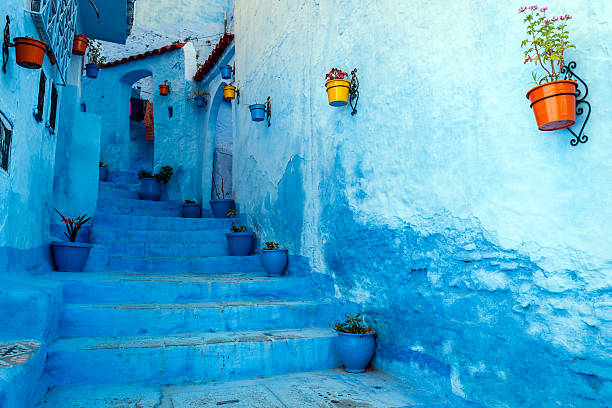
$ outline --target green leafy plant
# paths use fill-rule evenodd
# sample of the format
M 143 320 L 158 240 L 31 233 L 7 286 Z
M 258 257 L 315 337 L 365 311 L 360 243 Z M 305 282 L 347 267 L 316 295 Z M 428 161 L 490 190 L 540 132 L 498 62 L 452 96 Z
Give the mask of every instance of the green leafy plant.
M 185 200 L 184 203 L 187 204 L 196 204 L 196 201 L 189 200 Z
M 91 220 L 91 217 L 87 217 L 87 214 L 74 218 L 68 218 L 64 216 L 55 208 L 53 209 L 59 214 L 67 229 L 67 232 L 64 233 L 67 238 L 68 238 L 70 242 L 75 242 L 79 231 L 82 226 L 86 223 Z
M 536 5 L 520 7 L 518 11 L 520 14 L 524 13 L 524 23 L 526 24 L 527 39 L 522 41 L 521 46 L 525 50 L 524 55 L 524 65 L 531 62 L 540 67 L 544 72 L 532 72 L 533 81 L 537 84 L 559 80 L 561 68 L 565 65 L 564 54 L 565 50 L 576 47 L 569 40 L 569 32 L 567 29 L 567 22 L 573 17 L 569 14 L 547 18 L 546 13 L 549 7 L 544 7 L 540 8 Z
M 278 250 L 279 248 L 279 244 L 273 241 L 269 241 L 271 242 L 265 242 L 263 248 L 261 249 L 266 250 Z
M 88 55 L 88 59 L 89 63 L 97 65 L 103 65 L 106 61 L 106 57 L 102 55 L 102 44 L 98 41 L 93 39 L 89 41 Z
M 138 178 L 140 179 L 145 178 L 153 178 L 153 174 L 151 171 L 145 170 L 140 170 L 138 174 Z
M 154 174 L 150 171 L 146 170 L 140 170 L 138 174 L 138 179 L 145 178 L 153 178 L 157 179 L 160 183 L 167 184 L 173 174 L 173 168 L 170 166 L 163 166 L 158 173 Z
M 102 168 L 108 168 L 108 165 L 101 161 L 99 161 L 99 167 Z
M 200 88 L 194 88 L 196 89 L 191 89 L 189 92 L 192 96 L 187 99 L 187 101 L 193 100 L 196 97 L 203 97 L 207 98 L 209 95 L 210 94 L 206 91 L 198 89 Z
M 335 330 L 340 332 L 352 334 L 369 334 L 374 332 L 371 328 L 362 326 L 363 319 L 359 318 L 360 314 L 352 315 L 348 314 L 350 315 L 346 315 L 346 321 L 337 323 L 333 326 Z
M 232 224 L 230 227 L 230 230 L 235 233 L 241 232 L 245 232 L 247 231 L 247 227 L 243 225 L 241 225 L 237 217 L 237 212 L 233 209 L 228 211 L 227 215 L 233 219 Z

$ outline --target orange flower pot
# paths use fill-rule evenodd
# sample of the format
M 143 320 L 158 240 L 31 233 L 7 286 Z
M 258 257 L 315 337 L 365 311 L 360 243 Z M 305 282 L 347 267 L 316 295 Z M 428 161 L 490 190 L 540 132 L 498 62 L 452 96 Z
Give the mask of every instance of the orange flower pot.
M 165 96 L 167 96 L 168 95 L 170 90 L 170 86 L 165 84 L 161 84 L 163 85 L 159 85 L 159 91 L 160 95 Z
M 526 96 L 531 102 L 531 106 L 533 110 L 539 130 L 546 131 L 552 131 L 570 127 L 575 124 L 576 118 L 576 101 L 577 81 L 571 80 L 561 80 L 559 81 L 554 81 L 539 85 L 531 89 Z
M 15 46 L 16 61 L 19 66 L 30 69 L 40 69 L 42 66 L 47 48 L 47 44 L 42 41 L 33 38 L 27 37 L 17 37 L 13 39 Z
M 73 46 L 72 53 L 75 55 L 83 56 L 86 52 L 89 40 L 85 36 L 81 35 L 75 35 L 73 42 Z
M 226 85 L 221 89 L 223 89 L 224 99 L 229 100 L 233 100 L 235 97 L 236 87 L 231 85 Z

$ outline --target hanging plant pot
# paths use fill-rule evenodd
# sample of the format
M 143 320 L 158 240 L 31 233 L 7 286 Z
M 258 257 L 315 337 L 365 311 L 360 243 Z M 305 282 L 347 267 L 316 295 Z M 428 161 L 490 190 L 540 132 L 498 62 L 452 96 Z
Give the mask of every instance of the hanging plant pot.
M 83 56 L 86 52 L 89 40 L 85 36 L 81 35 L 75 35 L 73 42 L 73 46 L 72 53 L 75 55 Z
M 554 81 L 539 85 L 531 89 L 526 96 L 531 102 L 531 106 L 533 110 L 539 130 L 546 131 L 552 131 L 570 127 L 575 124 L 576 118 L 576 101 L 577 81 L 569 80 L 561 80 L 559 81 Z
M 220 69 L 222 79 L 231 79 L 232 73 L 232 67 L 229 65 L 225 65 L 227 66 L 222 66 L 218 69 Z
M 234 206 L 234 199 L 215 199 L 209 201 L 212 213 L 214 218 L 229 218 L 228 213 Z
M 158 201 L 161 196 L 161 190 L 159 181 L 155 178 L 140 178 L 141 187 L 139 193 L 140 198 L 143 200 L 147 200 Z
M 236 87 L 231 85 L 224 85 L 223 88 L 224 99 L 229 100 L 233 100 L 235 97 Z
M 58 241 L 56 242 L 52 242 L 51 246 L 56 267 L 58 271 L 73 272 L 81 272 L 88 258 L 92 245 L 88 243 L 74 242 L 62 242 Z
M 276 249 L 272 250 L 262 249 L 260 253 L 261 253 L 261 258 L 262 264 L 268 276 L 274 277 L 278 277 L 282 276 L 287 266 L 288 262 L 288 249 Z
M 195 105 L 200 108 L 202 108 L 206 106 L 206 101 L 204 97 L 202 96 L 195 96 L 194 99 Z
M 333 106 L 338 107 L 344 106 L 348 104 L 350 83 L 348 80 L 340 79 L 334 79 L 326 81 L 325 85 L 327 89 L 329 105 Z
M 253 105 L 249 105 L 249 107 L 251 114 L 252 120 L 256 122 L 265 120 L 265 105 L 263 104 L 251 104 Z
M 166 84 L 161 84 L 163 85 L 159 85 L 159 92 L 161 96 L 166 96 L 169 94 L 170 90 L 170 86 Z
M 17 37 L 13 39 L 15 46 L 16 61 L 19 66 L 29 69 L 41 69 L 47 48 L 47 44 L 42 41 L 33 38 L 27 37 Z
M 89 78 L 96 79 L 98 76 L 100 70 L 100 66 L 95 64 L 86 64 L 86 76 Z
M 225 234 L 228 244 L 231 257 L 232 256 L 246 256 L 250 255 L 253 244 L 254 234 L 253 232 L 231 232 Z

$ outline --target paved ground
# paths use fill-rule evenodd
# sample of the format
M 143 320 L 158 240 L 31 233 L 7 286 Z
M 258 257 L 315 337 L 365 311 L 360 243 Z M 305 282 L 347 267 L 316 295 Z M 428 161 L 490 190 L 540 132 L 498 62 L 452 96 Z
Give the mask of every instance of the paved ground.
M 403 407 L 454 408 L 472 406 L 452 396 L 446 396 L 441 390 L 427 389 L 418 389 L 388 374 L 378 371 L 371 371 L 361 374 L 349 374 L 339 369 L 300 373 L 259 379 L 214 383 L 203 385 L 160 387 L 57 387 L 50 389 L 46 396 L 38 403 L 37 408 L 200 408 L 215 407 L 238 408 L 300 408 L 304 407 L 329 408 L 399 408 Z

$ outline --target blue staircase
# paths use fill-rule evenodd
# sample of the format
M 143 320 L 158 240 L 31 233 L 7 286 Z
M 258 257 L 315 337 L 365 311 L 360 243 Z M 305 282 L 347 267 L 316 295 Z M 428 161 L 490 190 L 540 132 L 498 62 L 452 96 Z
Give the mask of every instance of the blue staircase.
M 94 245 L 84 273 L 52 273 L 43 277 L 62 282 L 64 304 L 59 317 L 59 337 L 49 345 L 44 378 L 45 386 L 62 386 L 120 384 L 196 384 L 219 380 L 249 378 L 335 367 L 339 365 L 334 349 L 334 335 L 328 324 L 331 319 L 329 302 L 320 300 L 310 279 L 302 276 L 266 277 L 258 256 L 230 257 L 224 235 L 231 220 L 210 218 L 180 219 L 180 206 L 174 203 L 142 201 L 137 198 L 137 185 L 118 185 L 101 181 L 99 189 L 98 213 L 93 226 Z

